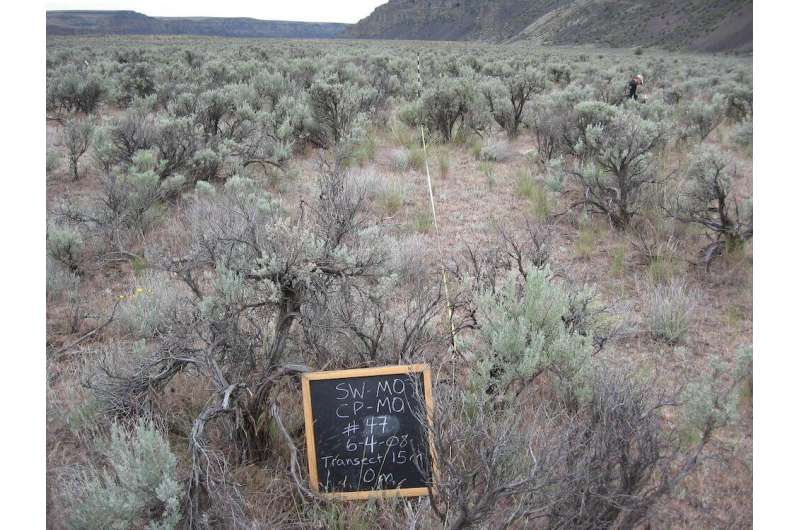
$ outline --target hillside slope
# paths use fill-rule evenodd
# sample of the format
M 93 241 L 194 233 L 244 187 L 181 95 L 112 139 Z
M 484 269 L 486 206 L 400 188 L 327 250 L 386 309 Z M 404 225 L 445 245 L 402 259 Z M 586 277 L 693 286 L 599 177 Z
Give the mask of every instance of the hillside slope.
M 338 23 L 320 23 L 260 20 L 249 18 L 177 17 L 151 17 L 132 11 L 47 11 L 47 36 L 62 35 L 198 35 L 234 37 L 289 38 L 335 38 L 349 25 Z
M 647 46 L 700 51 L 752 51 L 752 0 L 495 0 L 391 0 L 377 8 L 372 14 L 346 30 L 342 36 L 357 38 L 448 40 L 482 40 L 492 42 L 529 41 L 537 44 L 582 45 L 586 44 L 616 47 Z

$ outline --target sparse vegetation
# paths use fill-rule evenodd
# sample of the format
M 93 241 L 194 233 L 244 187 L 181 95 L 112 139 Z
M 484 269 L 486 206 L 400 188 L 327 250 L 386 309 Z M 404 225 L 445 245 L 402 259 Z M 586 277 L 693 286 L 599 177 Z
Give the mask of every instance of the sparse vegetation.
M 416 44 L 179 38 L 68 37 L 47 41 L 47 201 L 48 513 L 54 528 L 546 528 L 748 527 L 752 479 L 741 462 L 752 448 L 752 281 L 752 75 L 750 63 L 734 57 L 667 54 L 647 42 L 632 50 L 596 50 L 435 42 L 421 56 L 423 84 L 418 95 Z M 420 362 L 433 367 L 435 408 L 431 434 L 439 453 L 439 483 L 427 501 L 325 502 L 308 493 L 297 377 L 300 372 Z M 621 101 L 630 73 L 643 72 L 648 102 Z M 420 131 L 424 131 L 439 229 L 434 231 Z M 714 275 L 703 270 L 719 255 Z M 718 500 L 735 494 L 736 508 Z

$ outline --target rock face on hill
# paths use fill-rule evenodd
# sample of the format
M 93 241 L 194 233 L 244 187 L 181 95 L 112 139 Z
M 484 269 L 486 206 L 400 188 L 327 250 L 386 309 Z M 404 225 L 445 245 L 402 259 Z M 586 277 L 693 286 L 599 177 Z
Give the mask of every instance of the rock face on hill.
M 537 44 L 576 45 L 592 45 L 618 47 L 655 46 L 670 49 L 702 51 L 752 51 L 752 0 L 441 0 L 391 0 L 377 8 L 372 14 L 346 30 L 342 36 L 353 38 L 443 40 L 479 40 L 491 42 L 527 41 Z
M 132 11 L 47 11 L 47 35 L 200 35 L 230 37 L 295 38 L 334 38 L 340 35 L 348 25 L 339 23 L 323 23 L 272 21 L 244 18 L 184 17 L 151 17 Z

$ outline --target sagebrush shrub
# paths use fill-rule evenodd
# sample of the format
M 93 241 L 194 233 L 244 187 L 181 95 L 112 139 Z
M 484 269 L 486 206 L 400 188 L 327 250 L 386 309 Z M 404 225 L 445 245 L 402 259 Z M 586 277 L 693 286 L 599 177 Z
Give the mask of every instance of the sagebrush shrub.
M 453 138 L 457 126 L 464 127 L 468 124 L 470 112 L 474 112 L 477 102 L 477 96 L 474 84 L 471 80 L 443 78 L 438 80 L 434 86 L 428 89 L 422 94 L 421 119 L 428 130 L 437 132 L 443 142 L 450 142 Z
M 177 475 L 177 461 L 170 449 L 168 442 L 155 426 L 142 420 L 129 432 L 118 423 L 112 427 L 110 439 L 98 448 L 109 465 L 107 470 L 91 465 L 85 467 L 66 489 L 67 526 L 74 529 L 145 528 L 153 530 L 175 529 L 181 518 L 181 500 L 184 492 Z
M 47 252 L 49 256 L 66 267 L 70 272 L 75 273 L 80 272 L 83 261 L 84 242 L 80 233 L 75 229 L 65 225 L 52 225 L 48 228 L 47 237 Z
M 190 118 L 164 118 L 158 124 L 158 130 L 156 142 L 159 160 L 162 162 L 158 170 L 159 176 L 163 178 L 178 172 L 182 172 L 190 168 L 195 154 L 198 149 L 198 136 L 195 131 L 195 125 Z
M 162 184 L 158 171 L 161 165 L 154 151 L 139 151 L 133 155 L 131 166 L 126 171 L 111 175 L 103 181 L 104 211 L 105 224 L 109 226 L 121 226 L 142 233 L 148 231 L 156 221 L 157 211 L 155 207 L 165 197 L 165 190 L 170 187 L 169 183 Z
M 481 83 L 480 91 L 488 107 L 488 111 L 494 120 L 506 133 L 511 138 L 516 137 L 523 121 L 525 106 L 534 94 L 543 92 L 546 86 L 546 79 L 536 70 L 529 68 L 519 73 L 508 73 L 500 78 L 491 78 Z
M 644 119 L 635 112 L 627 110 L 619 111 L 613 108 L 587 107 L 585 117 L 579 120 L 580 126 L 578 140 L 573 148 L 580 161 L 569 173 L 583 189 L 584 197 L 583 203 L 605 214 L 615 228 L 624 229 L 639 212 L 649 184 L 655 180 L 657 167 L 654 162 L 655 152 L 667 142 L 667 132 L 663 125 Z M 597 109 L 604 117 L 605 123 L 599 121 Z
M 721 94 L 714 94 L 711 101 L 707 102 L 702 100 L 694 100 L 688 104 L 685 108 L 683 116 L 683 123 L 687 130 L 688 134 L 695 137 L 699 142 L 703 142 L 713 130 L 714 130 L 724 121 L 726 108 L 724 98 Z
M 409 157 L 408 150 L 403 148 L 391 150 L 388 155 L 390 167 L 395 171 L 400 172 L 404 172 L 408 168 L 409 162 Z
M 480 153 L 478 159 L 484 161 L 499 162 L 503 162 L 509 159 L 513 153 L 508 142 L 502 141 L 493 141 L 481 147 Z
M 684 388 L 681 396 L 683 403 L 682 418 L 684 433 L 691 440 L 699 437 L 702 442 L 707 442 L 714 431 L 731 423 L 737 418 L 737 393 L 733 391 L 744 382 L 738 377 L 738 373 L 734 372 L 734 380 L 732 384 L 727 383 L 726 371 L 720 359 L 713 355 L 708 367 L 705 372 L 698 380 L 692 381 Z
M 148 62 L 129 62 L 122 65 L 121 69 L 117 77 L 117 91 L 115 95 L 118 103 L 122 106 L 127 106 L 137 98 L 143 98 L 155 93 L 155 89 L 156 85 L 154 69 L 152 64 Z
M 317 140 L 320 144 L 327 147 L 338 144 L 352 133 L 352 129 L 358 124 L 358 117 L 374 109 L 376 90 L 369 88 L 363 88 L 347 84 L 333 83 L 325 81 L 317 81 L 309 88 L 308 97 L 312 115 L 318 127 Z
M 703 251 L 703 259 L 707 266 L 711 263 L 712 259 L 723 251 L 737 248 L 753 236 L 753 221 L 752 198 L 738 199 L 733 189 L 733 180 L 736 173 L 735 160 L 715 146 L 698 146 L 692 155 L 687 172 L 687 179 L 670 206 L 671 213 L 677 220 L 702 226 L 709 232 L 713 240 Z
M 733 131 L 732 138 L 735 144 L 743 148 L 747 148 L 752 149 L 753 143 L 753 122 L 749 120 L 747 121 L 743 121 L 736 126 Z
M 591 93 L 590 89 L 573 85 L 561 90 L 554 91 L 534 97 L 532 103 L 532 109 L 524 115 L 528 128 L 532 130 L 537 144 L 537 150 L 540 160 L 545 163 L 567 152 L 573 147 L 570 143 L 574 133 L 570 133 L 575 106 L 579 103 L 591 99 Z
M 118 311 L 117 320 L 119 325 L 125 332 L 133 334 L 137 338 L 150 338 L 157 334 L 166 332 L 175 318 L 181 300 L 179 292 L 175 285 L 172 285 L 164 275 L 149 271 L 136 277 L 122 298 Z
M 569 326 L 571 308 L 569 292 L 554 281 L 549 269 L 546 265 L 543 269 L 531 268 L 526 270 L 524 277 L 517 273 L 510 273 L 496 290 L 483 290 L 477 297 L 477 318 L 480 323 L 481 346 L 476 347 L 475 367 L 472 373 L 472 384 L 504 395 L 514 382 L 524 382 L 544 372 L 550 373 L 562 384 L 565 391 L 571 392 L 578 387 L 581 376 L 587 368 L 592 349 L 592 329 L 579 331 Z
M 225 151 L 220 152 L 210 148 L 205 148 L 197 151 L 193 156 L 191 163 L 191 174 L 195 180 L 204 181 L 208 181 L 216 179 L 221 173 L 224 162 L 225 155 Z
M 79 71 L 74 65 L 66 65 L 57 69 L 52 75 L 48 76 L 46 102 L 46 109 L 60 117 L 73 112 L 80 112 L 86 114 L 93 113 L 103 97 L 106 91 L 104 84 L 93 74 L 88 75 L 84 72 Z
M 158 139 L 158 128 L 155 118 L 149 114 L 140 110 L 131 110 L 121 118 L 113 121 L 107 130 L 109 146 L 101 145 L 103 157 L 109 157 L 108 167 L 118 164 L 130 164 L 137 151 L 148 150 L 156 146 Z
M 79 180 L 78 164 L 80 159 L 88 149 L 91 143 L 94 127 L 92 123 L 86 120 L 70 120 L 64 125 L 63 136 L 63 140 L 67 153 L 70 172 L 74 180 Z
M 58 170 L 61 164 L 61 157 L 58 152 L 54 150 L 48 149 L 46 152 L 46 174 L 50 175 L 57 170 Z

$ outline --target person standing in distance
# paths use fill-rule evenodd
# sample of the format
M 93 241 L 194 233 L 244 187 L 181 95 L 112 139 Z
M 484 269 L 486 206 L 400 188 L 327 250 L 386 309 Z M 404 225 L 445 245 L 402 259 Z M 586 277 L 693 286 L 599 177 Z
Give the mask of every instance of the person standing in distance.
M 643 85 L 643 77 L 641 74 L 637 74 L 627 83 L 626 90 L 626 98 L 631 99 L 638 100 L 637 90 L 640 85 Z

